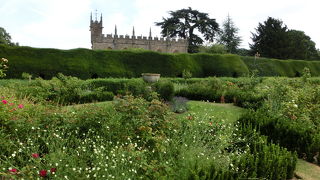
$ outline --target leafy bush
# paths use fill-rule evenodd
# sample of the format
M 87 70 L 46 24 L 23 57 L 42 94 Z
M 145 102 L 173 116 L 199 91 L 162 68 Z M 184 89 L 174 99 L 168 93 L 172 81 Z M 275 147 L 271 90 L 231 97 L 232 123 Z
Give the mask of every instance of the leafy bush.
M 97 89 L 94 91 L 83 91 L 79 96 L 79 102 L 82 103 L 95 102 L 95 101 L 99 102 L 104 101 L 109 101 L 113 100 L 114 96 L 115 96 L 112 92 L 104 91 Z
M 185 97 L 189 99 L 196 100 L 200 100 L 220 102 L 222 96 L 224 98 L 224 102 L 233 103 L 238 106 L 248 108 L 252 108 L 257 109 L 262 103 L 265 97 L 261 94 L 255 90 L 255 87 L 263 81 L 259 78 L 243 78 L 240 80 L 236 80 L 217 78 L 208 78 L 204 79 L 192 79 L 189 81 L 187 81 L 183 88 L 181 88 L 175 92 L 175 95 Z
M 174 87 L 172 82 L 168 81 L 163 81 L 161 80 L 159 81 L 153 85 L 155 89 L 155 90 L 160 96 L 162 98 L 167 101 L 169 101 L 173 98 L 174 94 Z

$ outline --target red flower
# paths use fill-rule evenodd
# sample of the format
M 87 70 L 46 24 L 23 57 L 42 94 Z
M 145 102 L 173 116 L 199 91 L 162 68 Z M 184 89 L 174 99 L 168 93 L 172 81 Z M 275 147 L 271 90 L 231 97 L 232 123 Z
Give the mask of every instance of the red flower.
M 9 102 L 6 100 L 2 100 L 3 105 L 4 104 L 7 104 Z
M 56 168 L 51 168 L 50 171 L 51 173 L 55 173 L 56 172 Z
M 39 158 L 39 154 L 37 153 L 33 153 L 32 156 L 34 158 Z
M 20 109 L 24 108 L 24 105 L 23 104 L 19 104 L 18 107 Z
M 18 172 L 18 170 L 14 168 L 15 169 L 9 169 L 9 173 L 12 174 L 17 174 Z
M 41 177 L 45 177 L 47 174 L 47 170 L 41 170 L 40 169 L 39 174 Z

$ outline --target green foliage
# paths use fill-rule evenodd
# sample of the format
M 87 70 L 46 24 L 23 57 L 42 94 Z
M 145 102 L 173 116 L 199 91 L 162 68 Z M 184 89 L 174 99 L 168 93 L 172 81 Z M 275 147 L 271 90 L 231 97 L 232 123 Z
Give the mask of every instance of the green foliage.
M 190 79 L 192 77 L 192 73 L 188 70 L 184 69 L 182 73 L 182 77 L 185 79 Z
M 274 58 L 283 59 L 296 59 L 315 60 L 319 60 L 320 58 L 318 54 L 314 43 L 309 36 L 306 35 L 303 31 L 293 30 L 288 30 L 286 25 L 280 20 L 269 17 L 262 25 L 260 22 L 256 30 L 256 34 L 252 33 L 252 38 L 253 44 L 250 44 L 251 51 L 251 55 L 255 54 L 256 52 L 260 53 L 262 57 Z
M 249 72 L 248 69 L 244 63 L 240 58 L 239 56 L 235 55 L 230 55 L 208 54 L 204 54 L 200 53 L 202 54 L 192 54 L 191 57 L 193 57 L 198 64 L 202 67 L 202 71 L 200 77 L 218 76 L 233 77 L 237 77 L 244 76 Z
M 253 57 L 244 56 L 240 57 L 247 66 L 249 70 L 253 70 L 257 69 L 259 72 L 259 76 L 275 76 L 294 77 L 298 77 L 302 76 L 303 69 L 306 67 L 310 69 L 312 76 L 320 76 L 320 62 L 318 61 L 313 61 L 291 60 L 281 60 L 264 58 L 260 57 L 255 59 L 254 57 Z
M 102 88 L 98 88 L 93 91 L 87 90 L 89 91 L 83 91 L 83 92 L 79 94 L 79 103 L 85 103 L 97 101 L 100 102 L 105 101 L 109 101 L 113 100 L 114 96 L 113 92 L 105 91 L 104 92 Z
M 0 139 L 2 143 L 0 147 L 0 173 L 4 178 L 33 179 L 40 177 L 39 170 L 45 170 L 47 179 L 83 178 L 102 179 L 108 178 L 135 179 L 230 179 L 252 178 L 288 179 L 292 177 L 296 159 L 295 155 L 276 145 L 270 143 L 249 127 L 245 128 L 235 124 L 238 114 L 231 110 L 232 114 L 224 112 L 219 114 L 217 108 L 224 109 L 224 107 L 204 102 L 197 102 L 191 103 L 190 112 L 183 114 L 174 114 L 170 112 L 168 106 L 156 99 L 148 101 L 140 97 L 136 98 L 130 95 L 116 97 L 112 103 L 89 104 L 64 107 L 54 106 L 47 102 L 36 104 L 26 98 L 21 99 L 14 95 L 16 88 L 11 88 L 0 87 L 0 94 L 7 102 L 0 101 Z M 103 93 L 104 82 L 99 79 L 95 87 L 85 85 L 81 80 L 66 76 L 60 75 L 50 81 L 38 80 L 42 87 L 58 87 L 57 92 L 69 93 L 74 85 L 78 83 L 81 90 L 84 86 L 89 91 L 95 90 Z M 221 87 L 234 89 L 234 82 L 245 91 L 249 88 L 257 86 L 255 81 L 226 78 L 222 79 L 214 78 L 207 78 L 212 89 L 221 90 Z M 193 79 L 185 80 L 181 79 L 182 82 L 188 83 L 197 81 Z M 46 170 L 55 169 L 54 174 Z M 9 172 L 15 168 L 17 173 Z M 239 112 L 240 108 L 232 107 Z M 25 81 L 25 85 L 32 84 Z M 20 104 L 25 105 L 19 109 Z
M 238 50 L 237 48 L 236 54 L 240 55 L 241 56 L 249 56 L 251 54 L 250 51 L 250 50 L 243 48 L 239 48 Z
M 201 37 L 195 34 L 196 29 L 203 35 L 205 40 L 213 42 L 214 38 L 216 34 L 219 30 L 219 26 L 215 19 L 210 19 L 207 13 L 203 13 L 196 10 L 192 10 L 190 6 L 188 9 L 182 9 L 175 11 L 169 11 L 170 17 L 168 18 L 163 18 L 163 22 L 156 22 L 156 25 L 162 28 L 161 34 L 166 37 L 175 37 L 177 36 L 187 40 L 188 37 L 189 43 L 188 52 L 193 53 L 198 52 L 198 46 L 202 44 L 205 41 Z
M 317 51 L 314 43 L 309 36 L 308 36 L 302 31 L 292 30 L 290 30 L 286 33 L 288 33 L 290 43 L 289 46 L 289 56 L 288 58 L 292 59 L 296 59 L 315 60 L 320 60 L 320 56 L 317 53 Z
M 226 55 L 219 55 L 219 56 L 204 54 L 165 54 L 148 51 L 96 51 L 84 49 L 63 50 L 49 49 L 41 49 L 26 47 L 10 47 L 0 46 L 0 54 L 4 55 L 10 59 L 10 68 L 7 72 L 7 78 L 21 78 L 21 73 L 26 72 L 36 78 L 40 76 L 44 79 L 50 79 L 60 73 L 69 76 L 73 76 L 82 79 L 89 79 L 92 77 L 104 78 L 105 77 L 125 77 L 129 78 L 136 77 L 141 77 L 141 74 L 148 72 L 160 73 L 162 77 L 173 77 L 182 76 L 183 69 L 189 69 L 194 77 L 215 76 L 229 76 L 236 72 L 239 76 L 247 71 L 245 66 L 239 57 Z M 203 73 L 204 69 L 211 73 Z M 219 73 L 215 72 L 219 69 Z M 219 65 L 220 62 L 224 64 Z
M 10 46 L 14 45 L 18 45 L 18 43 L 14 44 L 16 43 L 11 42 L 11 37 L 9 33 L 7 33 L 5 29 L 1 27 L 0 28 L 0 45 L 10 45 Z
M 249 139 L 250 149 L 250 154 L 246 154 L 239 162 L 239 171 L 244 173 L 238 176 L 242 178 L 247 177 L 245 178 L 252 177 L 256 178 L 277 179 L 289 179 L 293 178 L 295 168 L 297 160 L 296 153 L 290 152 L 283 148 L 278 145 L 270 143 L 267 143 L 267 138 L 256 133 L 254 129 L 250 129 L 253 128 L 249 126 L 241 128 L 245 129 L 242 135 Z
M 224 44 L 229 54 L 230 53 L 235 54 L 237 51 L 239 44 L 240 46 L 241 40 L 241 39 L 237 34 L 239 30 L 237 27 L 235 27 L 234 23 L 230 17 L 229 15 L 228 15 L 222 26 L 222 30 L 219 35 L 219 43 Z
M 287 32 L 287 26 L 283 25 L 283 21 L 269 17 L 268 18 L 263 24 L 259 23 L 258 27 L 256 29 L 256 34 L 252 33 L 252 38 L 253 44 L 250 44 L 250 48 L 252 52 L 252 55 L 256 53 L 256 52 L 260 53 L 262 57 L 274 58 L 283 59 L 288 59 L 289 55 L 289 53 L 286 47 L 287 47 L 289 42 Z
M 246 108 L 251 108 L 256 109 L 260 107 L 265 96 L 256 91 L 255 88 L 261 82 L 261 78 L 244 78 L 237 80 L 234 79 L 230 81 L 230 79 L 212 78 L 205 79 L 200 79 L 191 81 L 187 82 L 183 88 L 181 88 L 175 92 L 175 95 L 185 97 L 192 100 L 196 100 L 211 101 L 220 102 L 223 95 L 224 101 L 228 103 L 233 103 L 238 106 Z
M 173 98 L 174 94 L 174 87 L 172 82 L 168 81 L 163 81 L 162 80 L 158 81 L 158 82 L 154 84 L 155 91 L 160 95 L 160 97 L 167 101 L 169 101 Z
M 307 80 L 307 79 L 311 77 L 310 69 L 306 67 L 303 69 L 302 76 L 302 77 L 305 83 Z
M 8 67 L 7 65 L 8 61 L 7 59 L 3 58 L 1 58 L 0 63 L 0 78 L 2 78 L 6 76 L 5 71 L 7 71 Z
M 28 73 L 23 72 L 21 76 L 23 79 L 29 79 L 27 80 L 31 81 L 32 75 Z
M 200 46 L 199 48 L 199 52 L 203 53 L 216 54 L 227 54 L 227 49 L 225 45 L 221 44 L 211 44 L 213 45 L 205 46 Z
M 257 111 L 251 111 L 244 115 L 239 121 L 245 125 L 249 124 L 258 129 L 262 134 L 266 135 L 274 142 L 278 143 L 282 146 L 288 148 L 289 150 L 298 152 L 300 158 L 304 158 L 312 162 L 315 154 L 320 151 L 319 126 L 320 121 L 319 116 L 320 109 L 319 104 L 319 83 L 311 83 L 310 79 L 305 80 L 304 76 L 300 79 L 270 79 L 261 85 L 260 94 L 267 94 L 267 98 L 262 102 L 262 106 L 259 107 Z

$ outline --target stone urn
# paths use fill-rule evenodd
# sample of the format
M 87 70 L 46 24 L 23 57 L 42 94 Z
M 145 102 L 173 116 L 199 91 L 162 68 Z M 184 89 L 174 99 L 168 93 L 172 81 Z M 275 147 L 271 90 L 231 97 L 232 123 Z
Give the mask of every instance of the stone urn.
M 142 77 L 144 81 L 148 83 L 152 83 L 157 82 L 160 78 L 160 74 L 152 73 L 142 73 Z

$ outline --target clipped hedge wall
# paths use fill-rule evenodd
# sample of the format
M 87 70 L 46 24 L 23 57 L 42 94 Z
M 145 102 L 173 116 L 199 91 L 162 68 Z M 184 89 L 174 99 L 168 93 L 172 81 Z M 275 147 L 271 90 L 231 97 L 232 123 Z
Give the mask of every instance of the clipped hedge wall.
M 320 61 L 316 61 L 294 60 L 282 60 L 263 58 L 257 58 L 255 61 L 254 57 L 247 57 L 249 56 L 242 57 L 243 56 L 240 57 L 250 70 L 252 70 L 257 69 L 259 72 L 258 76 L 279 76 L 294 77 L 298 77 L 302 76 L 302 74 L 304 67 L 306 67 L 310 69 L 312 77 L 313 76 L 320 76 Z
M 21 74 L 24 72 L 31 74 L 35 77 L 41 77 L 45 79 L 50 79 L 60 72 L 65 75 L 76 77 L 82 79 L 112 77 L 125 77 L 129 78 L 136 77 L 140 77 L 142 73 L 160 73 L 162 77 L 181 77 L 184 69 L 188 70 L 192 73 L 194 77 L 219 76 L 233 76 L 231 75 L 242 76 L 249 73 L 246 66 L 237 55 L 221 55 L 199 54 L 168 54 L 149 51 L 125 51 L 103 50 L 75 49 L 69 50 L 45 49 L 26 47 L 9 47 L 0 45 L 0 57 L 6 57 L 9 61 L 9 69 L 7 72 L 7 78 L 21 78 Z
M 301 76 L 303 67 L 309 67 L 313 76 L 320 76 L 320 61 L 281 60 L 260 58 L 255 61 L 253 57 L 242 57 L 237 55 L 223 54 L 206 54 L 202 53 L 194 54 L 170 54 L 141 50 L 126 51 L 104 50 L 77 49 L 65 50 L 24 47 L 11 47 L 0 44 L 0 56 L 9 59 L 9 68 L 6 78 L 21 78 L 21 74 L 24 72 L 31 74 L 35 77 L 41 77 L 45 79 L 50 79 L 60 73 L 82 79 L 113 77 L 124 77 L 129 78 L 136 77 L 140 77 L 142 73 L 160 73 L 162 77 L 182 77 L 183 70 L 187 70 L 191 72 L 194 77 L 206 77 L 213 76 L 238 77 L 248 75 L 250 70 L 258 69 L 261 76 L 286 76 L 290 77 Z

